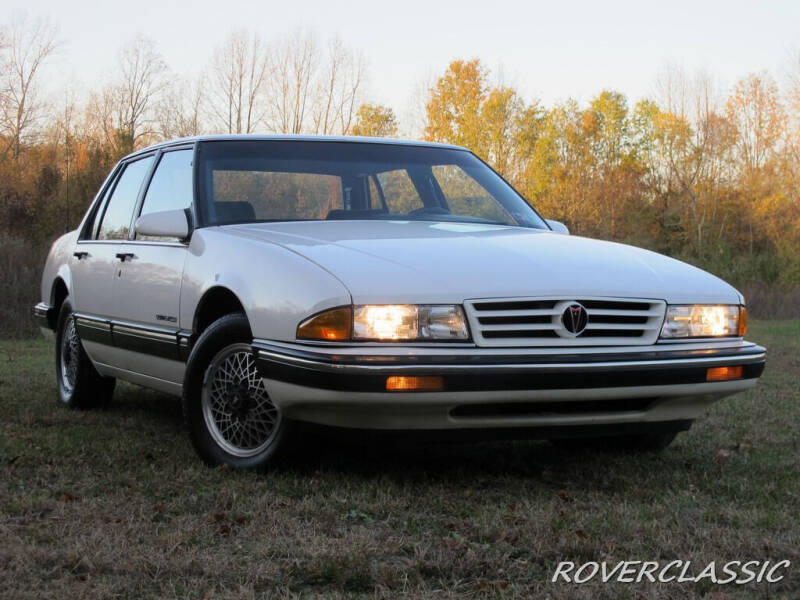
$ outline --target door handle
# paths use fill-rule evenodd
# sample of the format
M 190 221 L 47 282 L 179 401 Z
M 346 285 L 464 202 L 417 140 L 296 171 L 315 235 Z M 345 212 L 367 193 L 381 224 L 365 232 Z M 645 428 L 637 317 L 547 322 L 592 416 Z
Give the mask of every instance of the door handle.
M 79 260 L 81 260 L 81 259 L 89 256 L 89 253 L 86 251 L 77 251 L 73 253 L 73 256 Z
M 126 259 L 132 259 L 134 258 L 134 254 L 129 252 L 125 253 L 117 253 L 116 256 L 120 261 L 125 262 Z

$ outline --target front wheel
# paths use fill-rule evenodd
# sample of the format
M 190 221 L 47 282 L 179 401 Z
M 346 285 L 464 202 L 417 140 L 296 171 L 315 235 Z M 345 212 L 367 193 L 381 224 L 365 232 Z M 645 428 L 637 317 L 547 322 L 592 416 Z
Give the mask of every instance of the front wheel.
M 188 360 L 183 401 L 185 419 L 194 447 L 206 463 L 213 465 L 224 464 L 234 468 L 262 468 L 272 464 L 285 444 L 287 424 L 269 395 L 257 369 L 251 346 L 251 334 L 247 318 L 241 314 L 233 314 L 221 318 L 208 327 L 198 340 Z

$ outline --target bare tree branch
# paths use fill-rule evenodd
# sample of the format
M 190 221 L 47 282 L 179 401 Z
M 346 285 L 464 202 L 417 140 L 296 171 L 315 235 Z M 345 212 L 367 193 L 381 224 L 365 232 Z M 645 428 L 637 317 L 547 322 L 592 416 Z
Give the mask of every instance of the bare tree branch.
M 42 105 L 38 92 L 38 76 L 43 63 L 57 48 L 57 29 L 51 22 L 45 19 L 30 20 L 26 17 L 20 17 L 12 23 L 0 38 L 0 65 L 2 81 L 0 81 L 0 131 L 10 139 L 9 146 L 5 149 L 4 154 L 10 150 L 15 160 L 19 157 L 22 145 L 28 136 L 34 136 Z

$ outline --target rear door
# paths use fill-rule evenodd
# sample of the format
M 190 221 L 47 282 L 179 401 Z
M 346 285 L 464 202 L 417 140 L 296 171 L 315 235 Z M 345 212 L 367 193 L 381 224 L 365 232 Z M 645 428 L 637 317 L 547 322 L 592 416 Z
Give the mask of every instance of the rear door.
M 107 190 L 90 224 L 86 226 L 70 260 L 73 308 L 77 316 L 76 324 L 85 348 L 94 361 L 105 364 L 109 362 L 113 353 L 110 323 L 114 310 L 113 288 L 121 263 L 119 255 L 129 234 L 133 214 L 142 185 L 152 165 L 153 154 L 127 162 L 122 165 L 116 178 Z
M 179 383 L 182 376 L 182 365 L 164 363 L 179 360 L 178 337 L 181 325 L 191 330 L 191 324 L 180 324 L 178 320 L 182 274 L 188 248 L 184 240 L 138 235 L 131 231 L 132 238 L 123 244 L 121 252 L 126 258 L 119 266 L 114 288 L 114 301 L 112 311 L 115 344 L 121 349 L 149 357 L 132 357 L 128 365 L 138 365 L 137 373 Z M 137 216 L 151 213 L 178 209 L 191 210 L 193 195 L 192 163 L 193 159 L 193 147 L 185 147 L 161 152 L 157 158 L 158 163 L 144 194 Z

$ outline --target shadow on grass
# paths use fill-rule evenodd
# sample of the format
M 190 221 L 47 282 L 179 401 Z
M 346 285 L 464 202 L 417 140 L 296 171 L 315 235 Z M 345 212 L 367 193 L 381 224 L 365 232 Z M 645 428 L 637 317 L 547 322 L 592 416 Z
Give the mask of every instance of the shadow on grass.
M 685 447 L 672 447 L 659 454 L 632 454 L 594 449 L 569 449 L 555 446 L 545 440 L 442 442 L 418 439 L 412 434 L 386 436 L 376 432 L 323 428 L 304 424 L 294 431 L 292 448 L 271 471 L 282 475 L 309 477 L 321 474 L 366 480 L 388 478 L 398 482 L 435 482 L 474 487 L 482 481 L 515 480 L 543 483 L 555 489 L 593 490 L 607 483 L 619 491 L 629 485 L 641 485 L 636 477 L 647 477 L 657 471 L 660 486 L 668 486 L 685 477 L 688 457 Z M 114 400 L 104 412 L 103 419 L 119 419 L 164 437 L 164 447 L 190 443 L 184 426 L 180 398 L 122 383 L 115 394 Z M 691 462 L 694 469 L 706 470 L 713 467 L 713 457 L 691 451 Z

